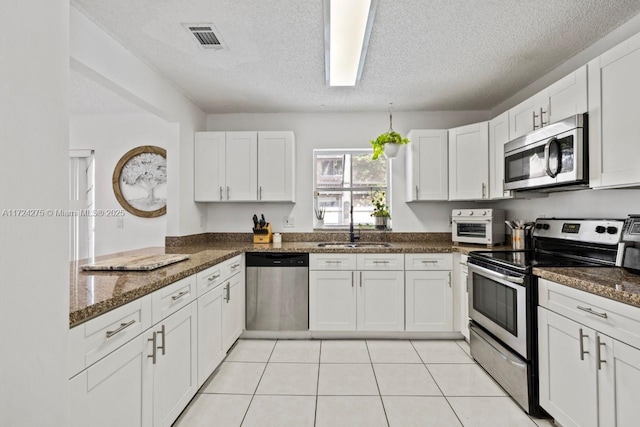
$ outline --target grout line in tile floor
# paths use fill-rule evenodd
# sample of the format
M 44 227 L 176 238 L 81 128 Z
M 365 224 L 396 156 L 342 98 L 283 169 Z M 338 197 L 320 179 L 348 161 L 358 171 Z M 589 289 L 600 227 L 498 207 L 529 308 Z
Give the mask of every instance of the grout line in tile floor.
M 369 360 L 371 364 L 371 368 L 373 372 L 380 399 L 385 417 L 386 421 L 388 427 L 390 426 L 389 420 L 387 415 L 386 410 L 379 385 L 376 374 L 372 359 L 370 353 L 368 345 L 368 340 L 365 340 L 365 345 L 367 349 L 367 352 L 369 356 Z
M 316 426 L 317 422 L 318 397 L 319 389 L 320 373 L 322 349 L 323 340 L 320 340 L 320 344 L 318 358 L 318 371 L 316 389 L 315 403 L 314 420 L 314 424 L 313 422 L 314 427 Z
M 259 387 L 270 360 L 277 344 L 277 339 L 272 349 L 266 362 L 262 373 L 257 383 L 248 406 L 242 419 L 240 426 L 243 424 L 250 409 L 257 392 L 258 387 Z M 228 351 L 227 355 L 231 354 L 233 347 Z M 239 338 L 233 346 L 240 342 Z
M 415 347 L 413 340 L 409 340 L 414 350 L 418 355 L 429 375 L 438 388 L 438 389 L 442 395 L 452 411 L 462 426 L 465 426 L 457 413 L 454 409 L 449 400 L 443 391 L 438 383 L 433 376 L 427 365 L 420 355 L 420 354 Z

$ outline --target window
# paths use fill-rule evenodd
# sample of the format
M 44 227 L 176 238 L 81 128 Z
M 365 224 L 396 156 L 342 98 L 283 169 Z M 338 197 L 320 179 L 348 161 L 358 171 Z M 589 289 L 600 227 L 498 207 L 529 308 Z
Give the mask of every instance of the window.
M 381 159 L 371 160 L 372 150 L 354 150 L 314 150 L 314 206 L 317 210 L 325 209 L 324 225 L 332 227 L 348 226 L 350 222 L 350 208 L 353 204 L 354 224 L 374 225 L 374 219 L 371 215 L 374 209 L 370 199 L 376 191 L 384 191 L 389 201 L 387 162 Z

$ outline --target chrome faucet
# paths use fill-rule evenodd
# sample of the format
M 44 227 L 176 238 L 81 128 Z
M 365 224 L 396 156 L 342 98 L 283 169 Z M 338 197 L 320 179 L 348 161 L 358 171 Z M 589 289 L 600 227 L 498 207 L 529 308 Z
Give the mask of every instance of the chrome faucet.
M 360 240 L 360 235 L 359 231 L 357 237 L 354 232 L 353 208 L 351 204 L 350 209 L 350 225 L 349 238 L 351 243 L 353 243 L 359 240 Z

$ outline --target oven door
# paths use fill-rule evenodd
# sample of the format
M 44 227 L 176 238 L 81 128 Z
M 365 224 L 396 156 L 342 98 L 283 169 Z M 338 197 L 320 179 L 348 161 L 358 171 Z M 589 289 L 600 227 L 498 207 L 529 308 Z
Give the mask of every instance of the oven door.
M 469 263 L 468 268 L 469 308 L 469 317 L 477 324 L 492 334 L 525 359 L 528 360 L 527 337 L 527 284 L 528 279 L 526 275 L 508 275 Z
M 505 180 L 504 189 L 511 190 L 546 187 L 571 183 L 579 183 L 584 181 L 585 174 L 583 158 L 584 154 L 583 129 L 578 128 L 550 137 L 505 153 Z
M 453 236 L 452 240 L 456 242 L 485 244 L 491 244 L 492 230 L 492 220 L 487 218 L 481 219 L 458 219 L 452 219 L 453 232 Z

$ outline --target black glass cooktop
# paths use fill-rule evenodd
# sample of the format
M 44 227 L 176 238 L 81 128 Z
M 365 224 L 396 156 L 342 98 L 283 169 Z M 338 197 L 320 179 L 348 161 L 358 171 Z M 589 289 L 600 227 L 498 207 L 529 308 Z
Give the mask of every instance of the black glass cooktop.
M 530 271 L 533 267 L 583 267 L 600 266 L 603 264 L 581 260 L 571 258 L 559 255 L 549 254 L 531 250 L 523 251 L 475 251 L 470 253 L 470 256 L 480 258 L 487 262 L 526 271 Z

